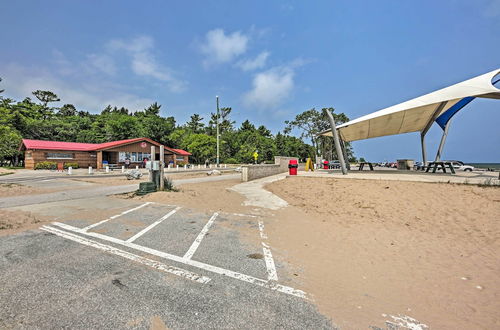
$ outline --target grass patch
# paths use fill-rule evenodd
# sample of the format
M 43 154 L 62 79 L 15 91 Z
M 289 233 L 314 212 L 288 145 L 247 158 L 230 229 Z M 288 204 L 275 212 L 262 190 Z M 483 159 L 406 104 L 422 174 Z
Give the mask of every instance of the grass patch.
M 3 176 L 12 174 L 15 172 L 2 172 L 4 173 L 0 173 L 0 176 Z

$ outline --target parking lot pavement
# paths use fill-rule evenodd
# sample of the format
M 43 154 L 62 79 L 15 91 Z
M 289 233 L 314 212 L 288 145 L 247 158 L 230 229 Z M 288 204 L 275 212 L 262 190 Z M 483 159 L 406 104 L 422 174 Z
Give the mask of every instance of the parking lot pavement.
M 104 198 L 92 200 L 68 201 L 40 205 L 33 211 L 58 220 L 38 230 L 0 238 L 0 281 L 4 284 L 0 294 L 0 328 L 149 328 L 153 320 L 162 322 L 170 329 L 232 328 L 245 329 L 255 328 L 326 329 L 334 328 L 332 323 L 317 311 L 310 296 L 299 289 L 281 284 L 280 279 L 285 271 L 272 256 L 272 246 L 268 246 L 264 219 L 255 216 L 225 213 L 205 213 L 170 205 Z M 24 206 L 10 210 L 28 208 Z

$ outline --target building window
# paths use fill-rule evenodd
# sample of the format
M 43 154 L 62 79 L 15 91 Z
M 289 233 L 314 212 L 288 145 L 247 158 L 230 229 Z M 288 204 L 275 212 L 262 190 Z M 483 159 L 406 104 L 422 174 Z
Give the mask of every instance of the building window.
M 126 157 L 125 152 L 119 152 L 119 162 L 125 162 Z
M 49 159 L 73 159 L 73 154 L 71 153 L 57 153 L 53 152 L 55 153 L 46 153 L 46 158 Z
M 184 157 L 178 156 L 176 157 L 176 161 L 184 161 Z
M 137 152 L 132 152 L 131 155 L 131 162 L 137 162 Z
M 32 158 L 32 152 L 31 151 L 27 151 L 25 154 L 25 158 Z

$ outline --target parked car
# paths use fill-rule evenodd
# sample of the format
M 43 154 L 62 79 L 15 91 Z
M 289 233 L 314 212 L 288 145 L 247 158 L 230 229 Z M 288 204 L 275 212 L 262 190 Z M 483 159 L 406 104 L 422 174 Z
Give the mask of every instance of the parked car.
M 337 169 L 341 167 L 340 165 L 340 161 L 338 160 L 334 160 L 329 163 L 329 168 L 332 169 Z
M 462 171 L 471 172 L 475 169 L 474 168 L 473 166 L 464 164 L 462 161 L 453 160 L 449 160 L 444 162 L 450 162 L 455 170 L 458 171 Z

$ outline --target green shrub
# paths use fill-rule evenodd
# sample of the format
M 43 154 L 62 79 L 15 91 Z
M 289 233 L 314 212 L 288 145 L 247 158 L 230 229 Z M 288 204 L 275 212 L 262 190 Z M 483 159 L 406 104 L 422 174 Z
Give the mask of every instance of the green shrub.
M 171 179 L 167 177 L 164 177 L 164 191 L 172 191 L 177 192 L 178 190 L 174 185 Z
M 232 158 L 227 158 L 224 163 L 231 164 L 240 164 L 239 160 L 238 162 L 237 159 L 233 158 Z
M 56 162 L 46 161 L 42 161 L 44 162 L 40 162 L 35 165 L 35 170 L 42 169 L 54 170 L 57 168 L 57 164 Z
M 64 169 L 69 169 L 67 168 L 72 167 L 74 169 L 80 168 L 79 167 L 78 163 L 72 162 L 67 162 L 69 163 L 64 163 Z
M 177 165 L 180 167 L 184 167 L 186 164 L 186 163 L 182 161 L 178 161 L 176 164 Z

